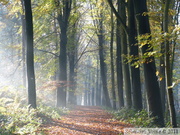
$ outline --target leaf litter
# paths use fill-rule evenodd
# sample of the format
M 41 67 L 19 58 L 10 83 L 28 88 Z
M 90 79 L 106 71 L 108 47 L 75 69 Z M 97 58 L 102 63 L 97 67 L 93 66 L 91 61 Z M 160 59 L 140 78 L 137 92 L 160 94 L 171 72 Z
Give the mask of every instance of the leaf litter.
M 62 116 L 62 118 L 60 120 L 54 119 L 51 121 L 50 121 L 42 126 L 42 130 L 46 132 L 44 133 L 47 135 L 118 135 L 123 133 L 123 129 L 126 128 L 131 127 L 131 125 L 114 119 L 112 115 L 104 110 L 100 107 L 94 106 L 75 106 L 70 112 L 69 114 Z

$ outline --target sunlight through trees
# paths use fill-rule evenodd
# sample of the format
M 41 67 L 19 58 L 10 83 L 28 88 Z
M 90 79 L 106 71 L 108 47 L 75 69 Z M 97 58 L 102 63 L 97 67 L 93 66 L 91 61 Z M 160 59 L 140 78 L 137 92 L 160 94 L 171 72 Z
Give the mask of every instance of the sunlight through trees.
M 16 99 L 24 105 L 28 105 L 36 109 L 40 104 L 60 108 L 64 108 L 77 105 L 92 106 L 104 106 L 116 110 L 120 110 L 125 109 L 139 111 L 146 110 L 153 119 L 154 124 L 160 127 L 164 127 L 168 122 L 171 127 L 177 127 L 178 123 L 180 104 L 180 80 L 179 71 L 180 38 L 179 34 L 180 28 L 180 12 L 179 8 L 180 4 L 178 0 L 171 1 L 167 0 L 118 0 L 114 1 L 110 0 L 105 1 L 101 0 L 38 0 L 0 0 L 0 56 L 1 60 L 0 64 L 0 88 L 0 98 L 7 98 L 10 103 L 15 102 Z

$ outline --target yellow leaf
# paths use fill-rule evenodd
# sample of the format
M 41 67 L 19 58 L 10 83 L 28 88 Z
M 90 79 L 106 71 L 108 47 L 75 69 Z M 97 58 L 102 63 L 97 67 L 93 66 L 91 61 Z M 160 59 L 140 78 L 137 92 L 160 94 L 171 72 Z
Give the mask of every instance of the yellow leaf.
M 164 78 L 160 77 L 158 79 L 159 81 L 163 81 L 161 80 Z
M 159 71 L 156 71 L 156 76 L 160 75 L 159 74 Z

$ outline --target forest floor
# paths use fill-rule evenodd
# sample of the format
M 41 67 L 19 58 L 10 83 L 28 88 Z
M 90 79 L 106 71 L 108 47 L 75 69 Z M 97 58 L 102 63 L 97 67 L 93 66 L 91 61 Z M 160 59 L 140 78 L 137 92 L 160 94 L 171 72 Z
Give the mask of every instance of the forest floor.
M 128 124 L 124 123 L 117 120 L 113 119 L 113 116 L 109 113 L 101 108 L 102 107 L 88 106 L 76 106 L 66 115 L 62 116 L 60 120 L 53 120 L 48 122 L 42 126 L 42 130 L 45 131 L 45 134 L 50 135 L 118 135 L 123 133 L 123 129 L 125 128 L 132 127 Z

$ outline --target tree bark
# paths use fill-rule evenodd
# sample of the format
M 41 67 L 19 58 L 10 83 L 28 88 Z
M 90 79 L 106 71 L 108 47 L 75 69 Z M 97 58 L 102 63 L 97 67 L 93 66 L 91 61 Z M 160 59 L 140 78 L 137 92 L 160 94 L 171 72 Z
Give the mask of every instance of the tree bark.
M 137 37 L 137 32 L 135 24 L 135 20 L 134 5 L 133 0 L 128 0 L 128 26 L 129 32 L 127 36 L 128 40 L 128 42 L 130 49 L 130 55 L 133 56 L 133 59 L 131 63 L 132 64 L 137 61 L 135 59 L 139 56 L 138 47 L 136 44 L 137 44 L 136 35 Z M 131 66 L 131 72 L 132 88 L 133 104 L 133 108 L 137 110 L 141 110 L 142 108 L 142 95 L 141 88 L 140 75 L 140 71 L 139 67 L 137 68 L 134 67 L 136 66 Z
M 66 49 L 67 41 L 67 33 L 66 35 L 67 30 L 67 26 L 61 26 L 60 44 L 60 48 L 59 65 L 60 72 L 59 75 L 59 81 L 60 85 L 57 90 L 57 101 L 56 106 L 59 107 L 65 107 L 66 105 L 66 96 L 67 80 L 67 53 L 66 51 L 67 47 Z M 61 20 L 58 19 L 59 23 L 60 23 Z
M 162 55 L 160 58 L 159 73 L 159 79 L 160 83 L 159 81 L 160 86 L 160 90 L 162 103 L 162 109 L 164 113 L 166 110 L 166 84 L 165 69 L 165 44 L 163 43 L 161 44 L 161 48 L 160 52 Z M 162 24 L 161 22 L 162 32 L 163 30 L 163 17 L 162 19 Z M 164 6 L 163 7 L 164 1 L 162 1 L 162 9 L 160 10 L 163 10 Z
M 159 73 L 160 89 L 162 104 L 162 109 L 164 113 L 166 110 L 166 97 L 165 99 L 166 95 L 166 84 L 165 69 L 165 56 L 164 58 L 165 53 L 165 49 L 164 44 L 161 44 L 161 50 L 162 56 L 160 58 L 160 62 Z
M 170 120 L 171 124 L 173 127 L 177 127 L 176 116 L 176 114 L 174 104 L 173 90 L 172 81 L 172 71 L 170 56 L 171 55 L 170 52 L 169 41 L 166 36 L 165 39 L 165 67 L 166 79 L 167 85 L 167 96 L 169 109 L 170 115 Z M 168 20 L 169 13 L 168 15 L 169 11 L 169 8 L 171 3 L 170 0 L 165 0 L 165 6 L 163 20 L 163 28 L 164 32 L 168 33 L 168 24 L 169 18 Z
M 26 43 L 27 47 L 26 54 L 27 73 L 28 89 L 28 103 L 31 107 L 36 108 L 36 91 L 35 80 L 34 63 L 34 55 L 33 38 L 33 24 L 32 15 L 31 0 L 24 0 L 25 17 L 26 27 Z
M 88 77 L 88 88 L 87 86 L 88 92 L 88 104 L 90 107 L 91 103 L 91 90 L 92 92 L 91 87 L 91 73 L 89 69 L 88 70 L 88 75 L 87 73 Z M 89 65 L 90 63 L 90 57 L 89 59 Z
M 88 82 L 87 78 L 89 77 L 86 76 L 85 80 L 85 84 L 84 97 L 84 105 L 87 106 L 88 104 L 88 88 L 87 90 L 88 86 L 87 83 L 88 85 L 87 81 Z M 87 74 L 87 72 L 85 73 Z
M 111 36 L 110 47 L 110 51 L 111 65 L 111 78 L 112 92 L 113 107 L 113 109 L 116 109 L 116 96 L 115 85 L 115 81 L 114 78 L 115 80 L 114 73 L 114 62 L 113 47 L 114 33 L 114 23 L 113 19 L 114 21 L 112 9 L 111 11 Z
M 103 45 L 104 45 L 103 28 L 103 23 L 101 18 L 99 25 L 98 39 L 99 45 L 99 49 L 100 65 L 100 70 L 102 82 L 104 95 L 105 99 L 105 104 L 107 107 L 111 107 L 111 105 L 108 91 L 107 84 L 106 69 L 106 65 L 104 57 L 104 49 Z
M 120 30 L 121 44 L 121 48 L 122 48 L 121 52 L 122 56 L 121 55 L 122 59 L 122 68 L 124 83 L 125 100 L 126 101 L 125 104 L 127 108 L 131 108 L 132 106 L 131 88 L 131 82 L 130 75 L 129 64 L 127 62 L 128 51 L 127 38 L 127 36 L 123 28 L 122 24 L 120 24 Z M 125 23 L 126 21 L 126 17 L 125 4 L 124 6 L 125 1 L 123 0 L 121 0 L 120 3 L 120 13 L 121 13 L 120 15 L 122 19 L 123 19 Z
M 78 48 L 77 33 L 77 27 L 78 21 L 74 21 L 70 32 L 71 36 L 70 37 L 68 53 L 70 73 L 69 74 L 70 85 L 69 88 L 70 88 L 69 95 L 69 103 L 72 104 L 76 105 L 77 104 L 76 87 L 77 87 L 76 84 L 77 84 L 76 81 L 77 74 L 75 70 L 76 70 L 77 64 L 75 63 L 77 60 L 78 49 L 76 48 Z M 76 6 L 76 0 L 74 0 L 72 4 L 74 9 L 75 7 L 76 9 L 77 4 Z M 76 14 L 76 10 L 75 9 L 74 14 Z M 80 17 L 75 18 L 77 19 Z
M 60 36 L 60 47 L 59 64 L 59 71 L 60 71 L 59 75 L 59 79 L 60 87 L 58 87 L 57 92 L 57 99 L 56 106 L 59 107 L 65 107 L 66 105 L 66 99 L 67 81 L 67 33 L 68 25 L 69 21 L 68 21 L 70 14 L 71 10 L 71 6 L 72 2 L 71 0 L 65 0 L 61 1 L 57 0 L 58 2 L 56 3 L 57 8 L 61 10 L 59 11 L 62 11 L 62 13 L 60 12 L 58 12 L 58 16 L 57 18 L 60 28 L 61 33 Z M 60 5 L 58 4 L 62 2 L 62 5 Z
M 96 74 L 96 106 L 100 106 L 101 104 L 101 90 L 99 85 L 100 83 L 99 79 L 100 81 L 99 77 L 100 79 L 99 74 L 99 62 L 97 59 L 97 67 L 96 71 L 97 69 Z
M 69 103 L 71 104 L 75 104 L 75 105 L 77 104 L 76 93 L 76 83 L 75 76 L 76 78 L 75 66 L 75 62 L 77 59 L 77 49 L 76 44 L 77 46 L 76 39 L 76 30 L 75 30 L 76 28 L 75 27 L 77 26 L 73 25 L 74 27 L 71 34 L 72 34 L 70 41 L 71 39 L 72 41 L 72 43 L 68 52 L 69 60 L 69 68 L 70 68 L 69 72 L 70 70 L 69 75 L 70 84 L 69 87 L 70 88 L 69 95 Z
M 148 102 L 149 106 L 149 110 L 152 114 L 150 115 L 155 116 L 158 118 L 155 121 L 156 124 L 160 126 L 164 126 L 164 120 L 163 116 L 162 107 L 161 101 L 159 84 L 158 83 L 156 73 L 155 61 L 153 56 L 150 57 L 145 60 L 147 61 L 143 63 L 144 74 L 145 80 L 145 84 L 147 92 Z M 138 31 L 138 35 L 140 36 L 146 34 L 151 34 L 150 30 L 149 19 L 147 15 L 145 16 L 144 17 L 143 13 L 148 11 L 147 10 L 146 0 L 138 0 L 140 1 L 134 0 L 135 10 L 137 25 Z M 144 54 L 148 52 L 152 52 L 153 50 L 150 44 L 147 44 L 142 47 L 142 53 Z
M 69 96 L 69 103 L 72 104 L 76 105 L 77 104 L 75 92 L 76 87 L 75 82 L 75 67 L 74 62 L 75 56 L 76 55 L 73 54 L 69 55 L 69 66 L 70 70 L 69 75 L 69 81 L 70 79 L 69 84 L 69 89 L 70 87 Z
M 96 105 L 95 104 L 95 79 L 93 79 L 94 78 L 96 77 L 94 76 L 93 75 L 95 73 L 92 73 L 92 86 L 91 87 L 92 90 L 91 99 L 92 106 Z
M 22 29 L 22 59 L 23 67 L 22 65 L 23 71 L 23 78 L 22 76 L 23 80 L 23 89 L 25 93 L 26 91 L 26 86 L 27 88 L 26 84 L 27 82 L 25 81 L 27 81 L 26 77 L 27 79 L 26 72 L 26 35 L 25 37 L 26 31 L 26 25 L 25 27 L 26 24 L 25 19 L 25 15 L 23 14 L 21 15 Z M 25 11 L 24 6 L 24 2 L 25 1 L 21 0 L 21 2 L 23 13 L 25 12 L 24 9 Z
M 121 46 L 120 33 L 119 29 L 120 27 L 120 23 L 118 19 L 117 21 L 116 40 L 116 67 L 117 77 L 116 75 L 117 79 L 117 87 L 118 95 L 119 107 L 120 108 L 124 107 L 124 96 L 123 85 L 123 81 L 122 66 L 121 51 Z

